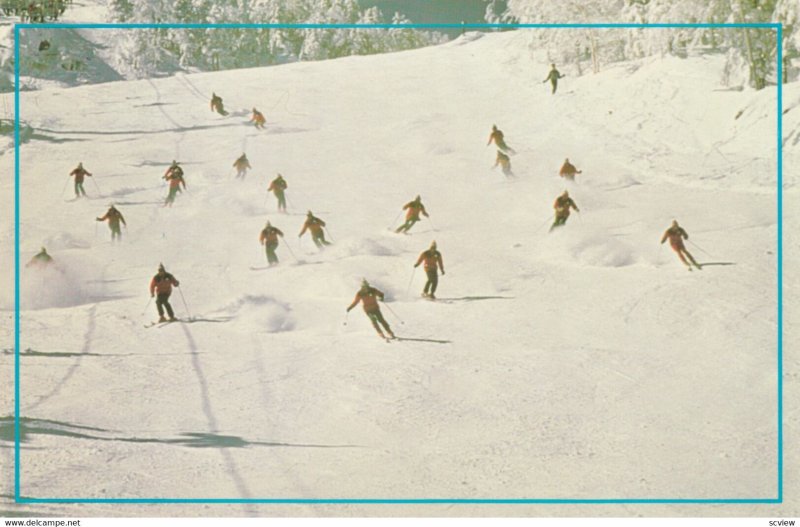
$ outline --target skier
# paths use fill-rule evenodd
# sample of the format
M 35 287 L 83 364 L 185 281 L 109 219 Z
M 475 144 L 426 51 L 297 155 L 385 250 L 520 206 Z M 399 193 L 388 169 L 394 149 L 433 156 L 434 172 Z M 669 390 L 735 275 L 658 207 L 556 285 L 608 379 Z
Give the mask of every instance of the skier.
M 265 246 L 267 259 L 270 266 L 279 263 L 275 251 L 279 243 L 278 236 L 283 237 L 284 235 L 282 231 L 272 226 L 270 222 L 268 221 L 265 227 L 261 232 L 259 238 L 260 243 Z
M 156 296 L 156 305 L 159 316 L 158 322 L 166 322 L 164 315 L 164 307 L 169 318 L 169 322 L 177 320 L 174 315 L 172 308 L 168 301 L 172 291 L 172 286 L 179 287 L 179 282 L 174 276 L 166 271 L 163 264 L 160 264 L 156 275 L 152 278 L 149 286 L 151 297 Z
M 300 233 L 299 233 L 298 237 L 302 237 L 306 230 L 310 231 L 312 239 L 316 246 L 321 249 L 326 245 L 331 245 L 331 243 L 326 240 L 325 241 L 324 228 L 327 224 L 319 218 L 313 216 L 312 211 L 309 210 L 307 214 L 307 218 Z
M 561 177 L 565 178 L 570 181 L 574 181 L 575 175 L 583 172 L 576 169 L 576 167 L 570 163 L 568 157 L 560 169 L 559 174 Z
M 34 266 L 40 267 L 45 267 L 52 263 L 53 263 L 53 259 L 46 251 L 45 247 L 41 247 L 40 252 L 35 255 L 26 265 L 26 268 Z
M 565 190 L 563 194 L 556 199 L 554 204 L 555 214 L 555 220 L 549 231 L 552 231 L 555 227 L 562 226 L 565 224 L 570 214 L 570 208 L 580 212 L 574 201 L 569 196 L 568 191 Z
M 120 222 L 127 227 L 126 221 L 121 213 L 117 210 L 112 203 L 104 216 L 96 218 L 96 221 L 103 221 L 108 220 L 111 233 L 111 237 L 112 243 L 115 239 L 121 240 L 121 233 Z
M 500 165 L 502 169 L 503 174 L 508 177 L 515 177 L 511 169 L 510 159 L 508 155 L 504 154 L 501 150 L 497 150 L 497 157 L 493 169 Z
M 363 279 L 360 290 L 356 294 L 355 299 L 347 309 L 348 314 L 359 302 L 363 302 L 363 309 L 370 320 L 373 326 L 382 338 L 386 338 L 379 324 L 385 329 L 391 339 L 396 338 L 390 327 L 382 315 L 378 302 L 378 300 L 384 301 L 384 293 L 377 289 L 370 286 L 366 279 Z
M 263 129 L 266 122 L 265 116 L 254 107 L 252 110 L 253 114 L 249 122 L 254 122 L 257 129 Z
M 268 188 L 268 192 L 273 192 L 278 200 L 278 211 L 286 212 L 286 201 L 285 197 L 284 192 L 288 187 L 287 183 L 281 174 L 278 175 L 270 184 Z
M 556 68 L 555 64 L 551 64 L 551 70 L 546 78 L 542 83 L 550 81 L 552 86 L 552 94 L 556 93 L 558 83 L 558 79 L 565 77 L 565 75 L 562 75 Z
M 441 253 L 437 249 L 437 245 L 434 240 L 429 249 L 422 252 L 414 266 L 415 269 L 422 263 L 424 263 L 424 269 L 427 276 L 427 280 L 422 293 L 422 297 L 426 297 L 435 301 L 435 293 L 438 283 L 438 272 L 440 269 L 443 276 L 445 272 L 443 265 L 443 261 Z
M 75 178 L 74 186 L 74 190 L 76 198 L 78 198 L 82 195 L 87 196 L 83 186 L 85 176 L 92 176 L 92 174 L 83 168 L 82 162 L 79 162 L 79 165 L 68 175 Z
M 426 217 L 430 217 L 421 201 L 421 198 L 418 194 L 415 199 L 403 206 L 403 210 L 407 210 L 405 223 L 398 227 L 395 232 L 399 233 L 401 232 L 408 233 L 409 229 L 420 219 L 420 213 Z
M 164 177 L 169 183 L 169 192 L 164 204 L 164 207 L 168 205 L 171 207 L 178 192 L 181 192 L 181 186 L 186 190 L 186 184 L 183 175 L 183 170 L 176 164 L 174 164 L 174 168 L 171 168 Z
M 671 248 L 676 252 L 680 259 L 687 267 L 689 271 L 693 271 L 691 266 L 686 259 L 687 256 L 689 260 L 699 271 L 703 268 L 698 264 L 690 253 L 686 249 L 683 243 L 683 240 L 689 237 L 685 230 L 679 226 L 677 220 L 673 220 L 671 227 L 666 230 L 661 239 L 661 245 L 669 238 Z
M 252 168 L 247 157 L 244 152 L 238 159 L 236 159 L 232 166 L 237 170 L 236 178 L 240 178 L 244 179 L 246 175 L 248 169 Z
M 173 160 L 171 164 L 165 172 L 162 179 L 169 180 L 170 176 L 173 172 L 177 172 L 181 176 L 183 175 L 183 171 L 179 164 L 176 160 Z
M 495 126 L 497 125 L 493 125 L 489 138 L 487 142 L 487 146 L 494 141 L 496 145 L 499 149 L 512 155 L 516 153 L 515 150 L 510 147 L 506 144 L 504 140 L 504 133 Z
M 223 101 L 221 97 L 217 96 L 216 93 L 212 93 L 212 97 L 210 105 L 211 111 L 215 111 L 223 116 L 227 116 L 229 114 L 224 109 Z

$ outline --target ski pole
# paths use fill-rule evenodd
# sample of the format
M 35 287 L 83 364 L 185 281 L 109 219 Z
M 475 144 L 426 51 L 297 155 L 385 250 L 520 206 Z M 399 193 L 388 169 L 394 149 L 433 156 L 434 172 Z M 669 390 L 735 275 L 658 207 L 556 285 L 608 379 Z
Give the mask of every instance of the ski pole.
M 70 178 L 69 174 L 66 178 L 65 183 L 62 189 L 60 196 L 63 197 L 63 194 L 66 189 L 68 183 L 70 179 Z
M 346 311 L 345 318 L 345 319 L 343 323 L 344 326 L 347 326 L 348 317 L 349 315 L 349 311 Z
M 391 229 L 392 229 L 394 225 L 402 214 L 403 213 L 402 209 L 393 220 L 388 228 Z
M 332 242 L 333 242 L 333 240 L 329 230 L 326 226 L 325 229 L 325 231 L 328 235 L 329 240 Z
M 546 225 L 551 219 L 552 218 L 548 215 L 544 222 L 543 222 L 532 232 L 536 232 Z
M 692 245 L 708 256 L 712 258 L 714 258 L 714 256 L 713 256 L 706 251 L 701 247 L 692 241 L 690 240 L 688 240 Z
M 98 195 L 99 193 L 100 197 L 102 197 L 102 193 L 99 188 L 99 186 L 94 178 L 92 178 L 92 180 L 96 187 L 98 191 Z
M 417 266 L 414 266 L 410 280 L 407 288 L 406 295 L 408 297 L 410 293 L 410 289 L 413 282 L 413 280 Z
M 397 318 L 400 323 L 404 325 L 404 321 L 394 312 L 388 304 L 384 302 L 384 305 L 387 309 L 390 312 Z
M 191 318 L 190 310 L 189 309 L 184 296 L 181 289 L 178 286 L 178 289 L 188 316 Z
M 146 305 L 141 314 L 143 316 L 145 313 L 151 302 L 153 297 L 151 296 L 148 300 L 147 304 Z
M 294 260 L 295 259 L 299 264 L 299 259 L 296 257 L 289 244 L 285 244 L 285 245 L 287 249 L 290 253 Z
M 294 203 L 287 197 L 289 196 L 285 196 L 286 198 L 287 203 L 288 201 L 289 206 L 291 206 L 294 211 L 298 210 L 297 207 L 295 207 Z

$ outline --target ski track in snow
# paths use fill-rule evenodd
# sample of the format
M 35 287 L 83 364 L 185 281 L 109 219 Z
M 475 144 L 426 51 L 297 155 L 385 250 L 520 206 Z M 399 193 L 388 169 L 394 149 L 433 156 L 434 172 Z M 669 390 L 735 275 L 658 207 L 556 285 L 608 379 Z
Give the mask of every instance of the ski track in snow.
M 41 352 L 22 356 L 23 417 L 121 431 L 119 440 L 32 434 L 23 445 L 26 495 L 97 497 L 550 497 L 598 497 L 613 489 L 622 497 L 753 497 L 774 493 L 769 412 L 774 405 L 774 221 L 770 142 L 756 138 L 774 131 L 769 119 L 752 115 L 771 111 L 769 94 L 715 92 L 709 59 L 643 61 L 632 75 L 616 64 L 595 76 L 567 77 L 555 97 L 542 90 L 521 35 L 498 34 L 409 53 L 155 79 L 22 95 L 24 118 L 55 141 L 31 141 L 22 148 L 22 259 L 45 241 L 77 279 L 94 284 L 83 292 L 66 288 L 68 307 L 33 306 L 32 296 L 58 284 L 31 282 L 23 302 L 23 348 Z M 198 322 L 144 331 L 138 318 L 149 279 L 160 260 L 182 281 L 171 304 L 184 317 L 183 291 Z M 379 341 L 360 308 L 341 321 L 362 276 L 387 293 L 384 315 L 403 342 Z M 699 261 L 718 264 L 688 274 L 668 246 L 655 247 L 673 216 L 713 258 L 686 244 Z M 410 266 L 435 237 L 446 260 L 436 303 L 417 298 L 426 278 Z M 99 199 L 62 203 L 60 175 L 79 160 L 95 173 Z M 496 150 L 482 143 L 495 122 L 518 153 L 512 159 L 515 180 L 490 169 Z M 257 235 L 267 218 L 283 230 L 278 267 L 259 273 L 247 267 L 266 263 Z M 188 187 L 171 208 L 162 208 L 167 186 L 154 183 L 172 158 L 185 163 Z M 309 207 L 333 228 L 334 244 L 321 252 L 297 232 Z M 88 225 L 114 199 L 130 224 L 120 244 L 109 245 L 107 225 Z M 384 231 L 403 222 L 400 206 L 420 193 L 432 217 L 415 225 L 407 237 Z M 553 200 L 567 187 L 583 211 L 548 236 Z M 110 477 L 49 481 L 48 470 L 90 468 L 93 459 L 107 459 Z M 290 214 L 278 214 L 266 187 L 279 171 L 287 177 Z M 244 181 L 233 180 L 230 164 L 246 148 L 253 167 Z M 226 119 L 208 111 L 209 86 L 222 95 L 231 113 Z M 573 184 L 555 176 L 565 156 L 584 171 Z M 252 105 L 267 113 L 267 130 L 256 131 L 244 121 Z M 212 450 L 174 442 L 175 436 L 207 441 Z M 84 123 L 85 108 L 98 109 L 91 128 Z M 311 516 L 330 509 L 305 506 L 295 509 Z M 245 504 L 238 513 L 255 517 L 261 509 Z M 69 362 L 47 354 L 78 351 Z M 223 446 L 220 438 L 233 438 L 246 447 Z M 747 126 L 731 118 L 740 106 Z M 73 134 L 85 142 L 55 142 Z M 751 387 L 746 400 L 738 387 Z

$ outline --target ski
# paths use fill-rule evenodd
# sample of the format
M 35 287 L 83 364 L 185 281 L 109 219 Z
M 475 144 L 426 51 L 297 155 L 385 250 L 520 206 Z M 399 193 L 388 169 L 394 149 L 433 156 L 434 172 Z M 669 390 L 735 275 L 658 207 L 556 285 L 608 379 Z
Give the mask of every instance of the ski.
M 402 342 L 406 341 L 413 342 L 423 342 L 441 344 L 450 344 L 453 342 L 449 340 L 433 339 L 423 338 L 401 337 L 396 336 L 393 340 Z
M 169 320 L 161 322 L 162 321 L 155 321 L 144 325 L 145 328 L 150 328 L 155 326 L 160 327 L 164 326 L 173 322 L 177 322 L 180 320 L 176 319 L 171 321 Z
M 145 328 L 150 328 L 155 326 L 160 328 L 175 322 L 179 322 L 185 324 L 200 323 L 198 322 L 209 323 L 221 323 L 229 321 L 232 317 L 209 318 L 191 317 L 190 318 L 182 319 L 177 318 L 173 320 L 169 320 L 162 322 L 157 321 L 144 325 Z

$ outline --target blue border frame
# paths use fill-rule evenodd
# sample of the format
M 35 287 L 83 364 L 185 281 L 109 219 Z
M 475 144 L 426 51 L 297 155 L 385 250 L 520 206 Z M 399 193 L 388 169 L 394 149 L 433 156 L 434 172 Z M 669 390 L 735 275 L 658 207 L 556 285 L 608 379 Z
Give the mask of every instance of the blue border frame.
M 783 236 L 782 117 L 783 35 L 782 24 L 774 23 L 678 23 L 674 24 L 596 23 L 575 24 L 569 23 L 539 24 L 303 24 L 165 24 L 143 23 L 119 24 L 18 24 L 14 25 L 15 127 L 14 132 L 15 154 L 15 248 L 14 257 L 15 279 L 14 311 L 15 347 L 15 503 L 56 503 L 203 504 L 425 504 L 700 504 L 783 504 L 783 291 Z M 262 29 L 279 28 L 302 29 L 433 29 L 441 28 L 486 29 L 630 28 L 635 29 L 662 28 L 751 28 L 776 30 L 777 50 L 777 244 L 777 363 L 777 408 L 778 432 L 777 498 L 731 499 L 527 499 L 327 499 L 267 499 L 215 498 L 207 499 L 153 498 L 134 499 L 124 498 L 93 499 L 89 498 L 30 498 L 21 496 L 20 441 L 20 251 L 19 243 L 20 225 L 20 164 L 19 159 L 20 117 L 20 61 L 19 30 L 24 29 L 67 29 Z

